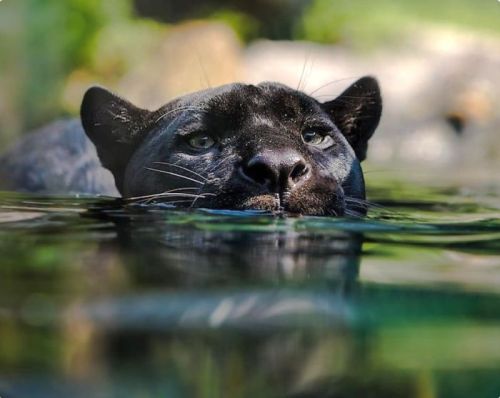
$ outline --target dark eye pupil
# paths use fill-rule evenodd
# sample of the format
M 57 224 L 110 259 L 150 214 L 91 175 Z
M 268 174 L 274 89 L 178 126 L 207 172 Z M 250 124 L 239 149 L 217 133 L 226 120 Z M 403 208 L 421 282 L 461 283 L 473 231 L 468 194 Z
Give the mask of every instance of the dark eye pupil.
M 322 136 L 319 134 L 313 131 L 307 131 L 302 134 L 303 140 L 305 143 L 312 144 L 317 144 L 321 142 L 322 140 Z
M 205 149 L 207 149 L 211 147 L 214 143 L 213 139 L 210 136 L 206 135 L 199 135 L 192 137 L 189 141 L 190 145 L 196 148 Z
M 306 132 L 304 135 L 304 139 L 306 142 L 310 142 L 316 139 L 317 134 L 314 132 Z

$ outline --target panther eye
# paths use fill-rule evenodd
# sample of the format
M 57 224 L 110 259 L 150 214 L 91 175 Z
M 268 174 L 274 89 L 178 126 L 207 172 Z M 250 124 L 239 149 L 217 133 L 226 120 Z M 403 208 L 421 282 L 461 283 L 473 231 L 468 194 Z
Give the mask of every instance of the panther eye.
M 215 143 L 214 139 L 207 134 L 203 133 L 201 133 L 193 136 L 189 138 L 188 142 L 190 146 L 196 149 L 208 149 L 212 147 Z
M 333 140 L 331 136 L 326 134 L 322 134 L 317 132 L 313 130 L 307 130 L 302 133 L 302 139 L 306 144 L 322 148 L 327 148 L 333 144 Z

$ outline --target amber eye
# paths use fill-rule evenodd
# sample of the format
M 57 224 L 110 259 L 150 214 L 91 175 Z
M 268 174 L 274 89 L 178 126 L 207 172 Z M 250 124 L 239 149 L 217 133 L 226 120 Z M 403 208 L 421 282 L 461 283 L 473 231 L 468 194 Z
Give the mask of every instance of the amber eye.
M 302 133 L 302 139 L 306 144 L 323 148 L 327 148 L 333 144 L 333 140 L 331 136 L 324 134 L 319 133 L 313 130 L 307 130 Z
M 188 142 L 190 146 L 196 149 L 208 149 L 212 147 L 215 143 L 214 139 L 209 136 L 209 135 L 204 133 L 200 133 L 200 134 L 193 135 L 193 136 L 189 138 Z

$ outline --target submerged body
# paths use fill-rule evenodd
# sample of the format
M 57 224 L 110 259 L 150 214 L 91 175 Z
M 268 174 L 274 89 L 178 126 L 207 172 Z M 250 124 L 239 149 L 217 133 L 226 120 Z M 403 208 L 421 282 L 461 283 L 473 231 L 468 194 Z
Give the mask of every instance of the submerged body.
M 80 119 L 69 119 L 54 122 L 32 133 L 26 135 L 15 144 L 5 155 L 0 158 L 0 188 L 4 190 L 62 195 L 75 194 L 119 196 L 112 174 L 102 166 L 97 154 L 95 147 L 85 134 Z
M 277 83 L 263 83 L 256 85 L 232 84 L 195 93 L 179 98 L 152 112 L 141 109 L 99 87 L 88 89 L 82 104 L 81 121 L 59 122 L 25 138 L 0 160 L 3 189 L 62 194 L 74 193 L 116 195 L 138 200 L 160 200 L 177 206 L 234 209 L 256 209 L 314 215 L 364 214 L 364 183 L 360 162 L 366 157 L 367 143 L 377 126 L 381 112 L 381 100 L 377 83 L 373 78 L 367 77 L 356 82 L 335 100 L 323 104 L 303 93 Z

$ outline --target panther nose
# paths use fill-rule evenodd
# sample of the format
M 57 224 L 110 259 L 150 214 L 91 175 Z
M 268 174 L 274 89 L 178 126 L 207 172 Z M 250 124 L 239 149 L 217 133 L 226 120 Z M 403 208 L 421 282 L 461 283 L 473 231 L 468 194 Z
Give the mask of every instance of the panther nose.
M 243 166 L 241 171 L 246 178 L 260 185 L 265 186 L 272 192 L 283 192 L 301 183 L 309 174 L 309 166 L 301 155 L 293 151 L 265 151 L 253 157 Z

